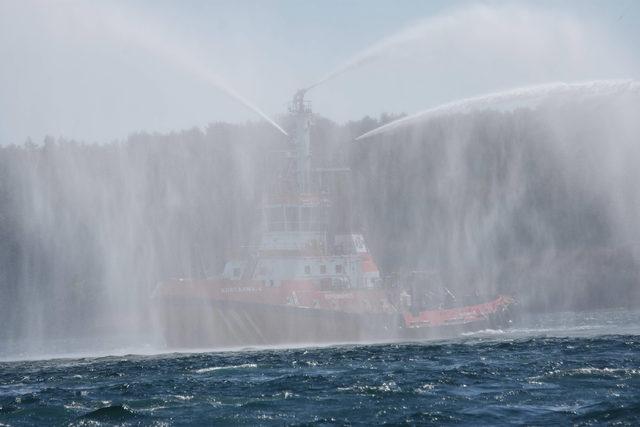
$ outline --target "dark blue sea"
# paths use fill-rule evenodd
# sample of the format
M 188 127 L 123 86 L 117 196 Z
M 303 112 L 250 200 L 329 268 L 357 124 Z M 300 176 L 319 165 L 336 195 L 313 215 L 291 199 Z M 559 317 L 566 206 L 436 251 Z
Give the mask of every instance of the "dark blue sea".
M 282 425 L 337 424 L 369 425 L 380 424 L 440 424 L 492 425 L 509 424 L 640 425 L 640 313 L 625 311 L 603 312 L 555 315 L 531 319 L 506 330 L 487 330 L 444 341 L 339 346 L 287 349 L 249 349 L 244 351 L 148 355 L 131 355 L 0 362 L 0 425 Z

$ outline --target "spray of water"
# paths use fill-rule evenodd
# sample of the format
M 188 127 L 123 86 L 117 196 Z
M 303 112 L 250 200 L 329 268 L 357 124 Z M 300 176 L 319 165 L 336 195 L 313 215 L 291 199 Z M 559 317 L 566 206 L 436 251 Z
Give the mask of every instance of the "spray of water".
M 636 165 L 640 156 L 639 137 L 640 86 L 637 81 L 604 81 L 576 84 L 557 84 L 515 90 L 447 104 L 413 120 L 404 120 L 377 132 L 374 144 L 353 144 L 357 190 L 362 200 L 358 210 L 364 213 L 371 243 L 383 266 L 392 271 L 404 268 L 431 271 L 459 293 L 473 289 L 490 293 L 499 289 L 516 297 L 521 303 L 520 314 L 531 310 L 565 310 L 594 308 L 604 304 L 638 306 L 640 271 L 640 238 L 638 172 Z M 527 108 L 509 108 L 518 101 Z
M 262 118 L 284 135 L 288 134 L 277 122 L 233 88 L 220 76 L 212 71 L 214 67 L 204 59 L 207 55 L 202 51 L 187 43 L 177 42 L 177 36 L 167 35 L 166 29 L 162 29 L 149 19 L 123 7 L 115 8 L 107 6 L 74 4 L 71 16 L 75 17 L 75 23 L 83 29 L 83 33 L 96 37 L 105 37 L 119 41 L 124 45 L 134 46 L 141 50 L 146 51 L 160 58 L 169 64 L 180 68 L 191 76 L 216 88 L 232 98 Z
M 383 39 L 358 53 L 344 63 L 309 86 L 308 90 L 327 82 L 349 71 L 377 61 L 405 61 L 409 64 L 416 61 L 426 61 L 426 67 L 437 68 L 443 66 L 450 72 L 449 61 L 455 64 L 465 63 L 465 72 L 473 66 L 474 72 L 492 72 L 500 67 L 531 80 L 554 80 L 565 76 L 574 78 L 583 74 L 587 79 L 591 70 L 602 72 L 604 67 L 620 62 L 622 56 L 616 52 L 616 46 L 606 42 L 607 37 L 596 27 L 573 17 L 518 5 L 491 6 L 480 4 L 452 10 L 418 22 Z M 608 58 L 603 65 L 602 58 Z
M 575 99 L 606 95 L 617 95 L 627 93 L 640 93 L 640 82 L 632 80 L 603 80 L 577 83 L 552 83 L 541 85 L 518 88 L 506 91 L 468 98 L 448 103 L 407 116 L 391 122 L 360 135 L 356 140 L 360 140 L 394 130 L 417 122 L 444 115 L 456 113 L 463 113 L 490 108 L 512 107 L 519 103 L 525 103 L 530 106 L 538 102 L 551 97 L 569 97 Z

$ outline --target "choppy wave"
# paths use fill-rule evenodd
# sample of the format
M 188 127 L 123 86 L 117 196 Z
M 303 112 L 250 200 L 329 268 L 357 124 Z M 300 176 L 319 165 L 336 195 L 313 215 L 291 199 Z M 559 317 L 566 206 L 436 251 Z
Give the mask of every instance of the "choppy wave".
M 83 416 L 81 418 L 107 422 L 121 422 L 137 418 L 137 414 L 125 405 L 114 405 L 100 408 L 90 412 Z
M 584 368 L 566 369 L 555 369 L 539 376 L 532 377 L 532 379 L 536 380 L 553 377 L 578 377 L 580 376 L 590 378 L 604 377 L 621 378 L 636 376 L 640 375 L 640 369 L 632 368 L 618 368 L 606 367 L 602 368 L 590 367 L 582 367 Z

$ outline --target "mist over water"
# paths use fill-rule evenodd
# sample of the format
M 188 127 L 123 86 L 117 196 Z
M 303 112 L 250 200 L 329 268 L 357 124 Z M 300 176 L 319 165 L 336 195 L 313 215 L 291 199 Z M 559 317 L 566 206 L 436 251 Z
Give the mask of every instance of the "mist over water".
M 545 311 L 637 307 L 640 302 L 640 171 L 640 83 L 635 80 L 592 80 L 596 78 L 617 78 L 629 66 L 626 56 L 595 28 L 572 18 L 515 6 L 498 7 L 483 5 L 453 11 L 421 22 L 367 48 L 312 85 L 311 97 L 345 72 L 359 73 L 361 66 L 400 60 L 448 63 L 441 58 L 459 52 L 481 71 L 501 66 L 542 83 L 449 102 L 406 117 L 389 115 L 340 124 L 326 118 L 332 111 L 316 111 L 311 131 L 312 151 L 318 167 L 350 167 L 350 184 L 335 188 L 337 213 L 354 230 L 362 233 L 383 274 L 421 270 L 458 295 L 514 295 L 523 317 Z M 286 117 L 277 122 L 227 85 L 197 50 L 188 49 L 139 16 L 81 5 L 74 7 L 74 19 L 84 25 L 80 33 L 115 39 L 149 53 L 226 93 L 258 114 L 265 122 L 237 125 L 224 123 L 169 133 L 137 133 L 118 143 L 92 144 L 47 137 L 43 142 L 0 146 L 0 240 L 0 355 L 17 358 L 56 354 L 171 351 L 164 338 L 154 296 L 158 283 L 177 278 L 202 279 L 218 276 L 226 261 L 254 244 L 260 232 L 259 208 L 269 187 L 270 153 L 287 148 L 287 134 L 293 126 Z
M 3 219 L 3 283 L 2 314 L 3 324 L 12 326 L 2 329 L 3 349 L 46 353 L 127 348 L 163 348 L 158 326 L 149 310 L 154 289 L 159 281 L 175 277 L 208 277 L 218 273 L 226 259 L 250 239 L 251 225 L 256 219 L 257 182 L 252 168 L 260 163 L 256 156 L 280 135 L 268 125 L 233 126 L 213 125 L 204 132 L 196 129 L 169 135 L 134 135 L 121 144 L 87 145 L 69 141 L 46 140 L 42 146 L 1 147 Z
M 466 110 L 435 116 L 353 144 L 354 137 L 378 124 L 372 120 L 341 126 L 319 118 L 314 133 L 319 158 L 347 157 L 354 181 L 337 196 L 355 229 L 362 230 L 383 272 L 422 270 L 434 273 L 442 284 L 459 294 L 506 293 L 518 297 L 522 316 L 531 311 L 633 306 L 638 302 L 640 207 L 637 172 L 640 98 L 634 90 L 592 92 L 590 97 L 548 96 L 531 108 Z M 255 237 L 266 151 L 281 146 L 283 137 L 266 125 L 233 126 L 221 125 L 169 135 L 133 135 L 127 142 L 100 146 L 49 140 L 42 146 L 2 147 L 2 186 L 4 287 L 2 336 L 7 348 L 23 354 L 117 349 L 160 350 L 166 348 L 152 308 L 155 284 L 172 277 L 201 278 L 217 275 L 225 261 Z
M 524 313 L 530 310 L 587 309 L 603 306 L 634 306 L 638 301 L 638 243 L 640 224 L 636 219 L 640 198 L 637 188 L 638 173 L 634 165 L 639 155 L 640 128 L 635 117 L 640 107 L 637 82 L 601 82 L 581 85 L 555 85 L 521 90 L 452 103 L 382 126 L 354 145 L 363 211 L 373 238 L 387 269 L 411 268 L 433 271 L 449 286 L 461 291 L 465 288 L 488 292 L 498 291 L 518 296 Z M 537 98 L 537 103 L 506 109 L 498 100 L 512 101 L 526 94 L 525 99 Z

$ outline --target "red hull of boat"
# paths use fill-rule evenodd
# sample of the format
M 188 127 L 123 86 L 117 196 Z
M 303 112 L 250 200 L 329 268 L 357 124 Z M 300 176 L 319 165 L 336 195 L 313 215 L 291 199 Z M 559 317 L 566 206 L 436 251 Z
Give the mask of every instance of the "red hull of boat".
M 479 304 L 446 309 L 429 310 L 413 313 L 395 308 L 393 292 L 383 289 L 319 290 L 302 281 L 288 282 L 279 287 L 265 287 L 257 283 L 231 283 L 223 281 L 204 280 L 200 281 L 177 281 L 162 285 L 156 296 L 158 317 L 163 324 L 167 346 L 174 349 L 219 348 L 256 346 L 387 341 L 394 340 L 446 338 L 468 331 L 502 327 L 507 321 L 512 300 L 502 296 Z

